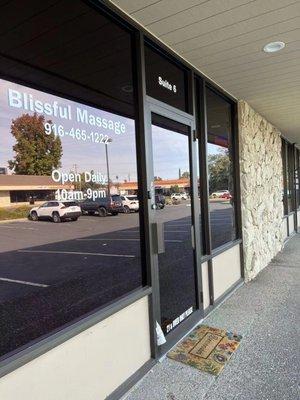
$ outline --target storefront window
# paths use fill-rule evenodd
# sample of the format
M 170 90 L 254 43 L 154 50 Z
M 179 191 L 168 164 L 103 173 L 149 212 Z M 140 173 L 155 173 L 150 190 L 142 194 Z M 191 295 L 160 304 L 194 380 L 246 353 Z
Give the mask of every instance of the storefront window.
M 283 170 L 284 178 L 283 176 L 284 188 L 284 193 L 285 213 L 286 215 L 294 210 L 294 154 L 294 150 L 292 145 L 283 139 Z
M 287 146 L 287 194 L 288 208 L 288 212 L 290 212 L 294 211 L 294 189 L 295 191 L 294 184 L 295 184 L 294 179 L 294 146 L 288 143 Z
M 236 238 L 236 228 L 234 204 L 235 200 L 233 168 L 233 147 L 231 109 L 231 104 L 207 87 L 206 91 L 207 129 L 208 139 L 207 148 L 208 166 L 210 223 L 212 247 L 214 249 Z
M 288 192 L 287 185 L 287 149 L 286 142 L 283 138 L 282 141 L 282 146 L 281 150 L 282 160 L 282 172 L 283 176 L 282 183 L 283 187 L 282 188 L 282 199 L 283 203 L 284 215 L 286 215 L 288 214 L 288 210 L 287 193 Z
M 296 208 L 297 210 L 300 206 L 300 190 L 299 186 L 300 168 L 300 151 L 297 149 L 295 149 L 295 182 L 296 200 Z
M 143 285 L 140 253 L 139 212 L 139 200 L 127 198 L 128 194 L 137 195 L 137 176 L 134 120 L 123 116 L 52 95 L 0 79 L 0 129 L 1 137 L 0 160 L 0 219 L 12 219 L 0 228 L 1 251 L 0 256 L 1 322 L 0 333 L 1 339 L 0 352 L 2 356 L 31 341 L 106 305 Z
M 291 144 L 284 139 L 282 139 L 282 153 L 283 175 L 283 198 L 285 216 L 296 210 L 294 209 L 299 207 L 299 161 L 297 161 L 297 149 Z
M 145 282 L 141 264 L 138 191 L 133 80 L 132 33 L 105 14 L 81 1 L 70 2 L 64 0 L 57 2 L 29 2 L 17 12 L 15 2 L 7 2 L 2 9 L 0 74 L 10 79 L 0 81 L 0 219 L 8 221 L 0 226 L 0 289 L 1 295 L 0 358 L 91 313 L 108 305 L 142 286 Z M 126 195 L 135 196 L 134 200 Z

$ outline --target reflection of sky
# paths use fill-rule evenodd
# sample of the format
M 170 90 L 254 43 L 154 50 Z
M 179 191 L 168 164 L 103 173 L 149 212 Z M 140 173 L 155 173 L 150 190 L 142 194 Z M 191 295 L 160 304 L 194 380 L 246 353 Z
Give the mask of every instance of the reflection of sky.
M 215 144 L 207 143 L 207 153 L 208 155 L 219 154 L 224 152 L 225 148 L 221 146 Z
M 163 179 L 178 179 L 179 175 L 179 168 L 182 173 L 189 170 L 189 160 L 188 137 L 182 134 L 164 129 L 153 125 L 152 128 L 153 150 L 154 171 L 154 175 L 162 178 Z
M 56 100 L 61 105 L 65 106 L 70 105 L 72 108 L 72 120 L 63 119 L 56 117 L 50 117 L 45 115 L 46 120 L 50 119 L 54 123 L 63 125 L 65 130 L 69 132 L 72 127 L 86 130 L 87 134 L 91 132 L 96 132 L 106 134 L 113 140 L 108 146 L 108 150 L 110 173 L 111 179 L 115 181 L 117 175 L 120 182 L 125 179 L 136 180 L 136 163 L 135 140 L 134 121 L 130 119 L 64 99 L 16 84 L 2 80 L 0 81 L 0 167 L 7 167 L 7 161 L 14 158 L 13 146 L 15 142 L 14 138 L 10 132 L 11 121 L 25 113 L 33 114 L 33 112 L 18 108 L 10 107 L 8 103 L 8 88 L 32 94 L 34 99 L 51 103 Z M 80 141 L 64 135 L 61 139 L 63 149 L 62 164 L 62 171 L 67 172 L 74 169 L 76 163 L 78 172 L 94 170 L 106 175 L 105 145 L 100 143 L 93 143 L 90 141 Z M 77 122 L 76 117 L 76 106 L 84 109 L 96 116 L 125 124 L 126 128 L 125 133 L 117 134 L 114 131 L 89 125 L 84 123 Z

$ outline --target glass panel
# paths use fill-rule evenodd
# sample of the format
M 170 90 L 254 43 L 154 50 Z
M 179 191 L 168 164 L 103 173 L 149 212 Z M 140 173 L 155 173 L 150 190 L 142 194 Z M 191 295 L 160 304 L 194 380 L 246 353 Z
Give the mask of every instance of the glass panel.
M 147 45 L 145 45 L 145 58 L 146 80 L 146 91 L 148 95 L 183 111 L 187 111 L 187 101 L 186 78 L 186 71 L 182 69 L 175 64 Z
M 164 332 L 168 333 L 195 310 L 196 304 L 195 276 L 194 267 L 194 258 L 191 240 L 191 228 L 192 224 L 190 196 L 191 186 L 189 156 L 189 130 L 186 126 L 153 114 L 152 125 L 152 132 L 155 196 L 156 207 L 155 218 L 158 224 L 163 223 L 164 234 L 165 252 L 158 255 L 161 310 L 161 324 Z
M 0 165 L 4 173 L 0 174 L 0 219 L 10 220 L 5 224 L 0 224 L 0 288 L 1 296 L 0 357 L 93 311 L 102 307 L 143 285 L 140 254 L 139 211 L 138 199 L 126 202 L 127 213 L 120 195 L 137 195 L 137 176 L 134 120 L 0 79 L 0 138 Z M 47 207 L 41 207 L 46 202 Z
M 132 65 L 132 54 L 131 50 L 132 36 L 128 31 L 82 1 L 59 0 L 61 1 L 26 1 L 26 11 L 21 2 L 6 2 L 5 6 L 1 7 L 0 72 L 6 76 L 35 85 L 42 85 L 44 89 L 51 91 L 55 90 L 67 97 L 75 97 L 81 102 L 93 104 L 98 107 L 124 115 L 134 117 Z M 80 84 L 80 92 L 77 90 Z
M 287 160 L 286 143 L 284 139 L 282 139 L 281 155 L 282 157 L 282 172 L 283 176 L 282 183 L 282 195 L 283 207 L 284 215 L 286 215 L 288 214 L 287 195 Z
M 236 227 L 234 207 L 234 190 L 232 134 L 231 109 L 231 105 L 208 88 L 206 90 L 207 118 L 208 139 L 207 150 L 208 157 L 209 191 L 209 202 L 211 230 L 212 250 L 236 238 Z
M 290 212 L 294 211 L 294 150 L 293 145 L 287 143 L 287 198 L 288 212 Z
M 300 164 L 300 152 L 297 148 L 296 150 L 295 155 L 295 181 L 296 199 L 296 208 L 298 209 L 300 206 L 300 191 L 299 182 Z

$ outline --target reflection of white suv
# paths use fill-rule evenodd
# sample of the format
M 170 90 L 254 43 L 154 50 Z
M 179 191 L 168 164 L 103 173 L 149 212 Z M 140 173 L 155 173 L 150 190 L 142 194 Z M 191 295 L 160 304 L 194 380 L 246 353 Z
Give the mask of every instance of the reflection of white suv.
M 123 195 L 125 196 L 121 196 L 121 198 L 125 214 L 126 213 L 130 213 L 131 211 L 138 212 L 139 210 L 139 201 L 137 196 L 135 195 Z
M 171 199 L 182 200 L 187 200 L 188 198 L 187 194 L 185 193 L 174 193 L 171 195 Z
M 50 201 L 45 203 L 38 207 L 34 207 L 30 210 L 29 215 L 29 219 L 36 221 L 44 219 L 48 220 L 52 220 L 53 222 L 58 223 L 64 220 L 70 219 L 71 220 L 76 221 L 81 214 L 81 209 L 77 203 L 69 201 L 69 202 L 54 201 Z

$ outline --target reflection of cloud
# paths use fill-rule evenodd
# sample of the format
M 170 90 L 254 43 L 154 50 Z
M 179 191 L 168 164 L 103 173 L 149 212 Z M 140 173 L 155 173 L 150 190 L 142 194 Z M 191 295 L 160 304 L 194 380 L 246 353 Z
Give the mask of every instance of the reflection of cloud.
M 71 106 L 72 112 L 72 120 L 68 120 L 45 115 L 46 120 L 50 119 L 54 123 L 63 125 L 65 131 L 70 131 L 72 127 L 86 130 L 86 134 L 91 136 L 91 132 L 96 132 L 105 134 L 112 138 L 112 142 L 108 146 L 110 169 L 111 176 L 117 175 L 120 181 L 127 178 L 129 173 L 132 180 L 136 178 L 136 161 L 135 138 L 135 129 L 133 120 L 104 111 L 80 104 L 72 101 L 48 94 L 13 83 L 4 80 L 0 80 L 0 135 L 1 139 L 0 148 L 0 166 L 7 166 L 7 161 L 14 157 L 13 146 L 15 141 L 10 132 L 10 128 L 12 120 L 25 113 L 33 114 L 33 112 L 15 108 L 9 106 L 8 99 L 8 88 L 31 94 L 33 98 L 42 102 L 46 102 L 53 103 L 53 100 L 65 106 Z M 68 171 L 73 168 L 76 163 L 78 171 L 91 170 L 98 170 L 104 174 L 106 170 L 105 145 L 100 143 L 94 143 L 90 140 L 78 140 L 68 136 L 61 137 L 63 149 L 62 164 L 62 170 Z M 105 129 L 88 125 L 88 124 L 77 122 L 75 116 L 75 111 L 77 106 L 88 111 L 97 117 L 105 118 L 114 122 L 119 122 L 125 125 L 125 133 L 117 134 L 112 130 Z

